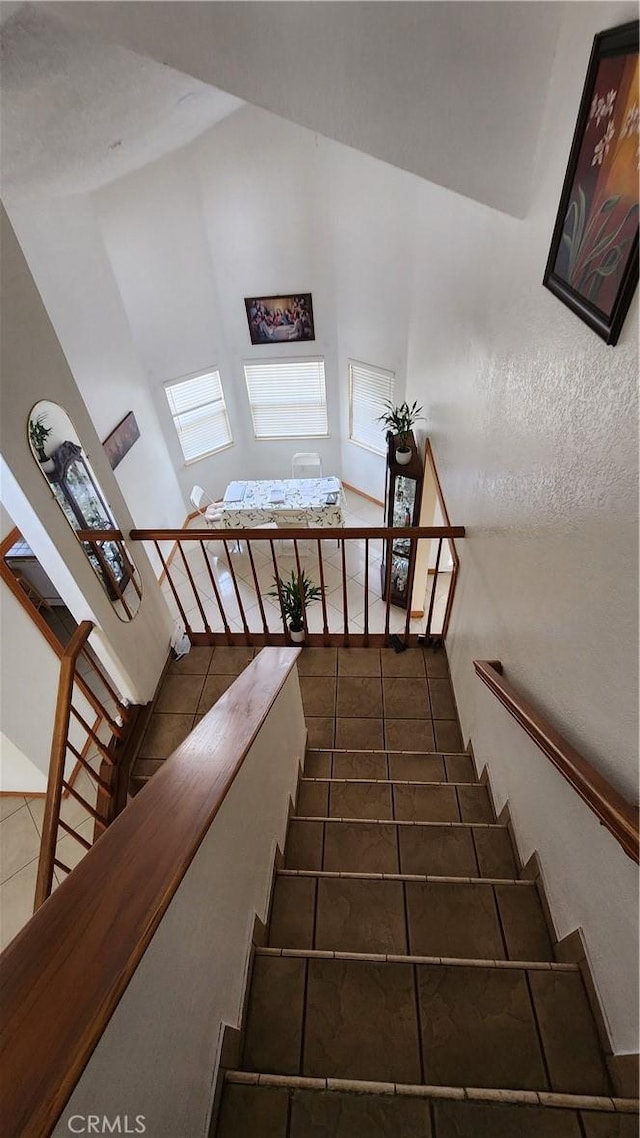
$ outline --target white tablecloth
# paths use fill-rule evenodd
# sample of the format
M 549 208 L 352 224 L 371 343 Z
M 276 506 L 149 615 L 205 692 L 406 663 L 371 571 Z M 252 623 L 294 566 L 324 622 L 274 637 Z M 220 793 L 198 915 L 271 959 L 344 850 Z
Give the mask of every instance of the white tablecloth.
M 336 504 L 327 505 L 328 479 L 287 479 L 274 480 L 246 481 L 243 500 L 234 502 L 223 502 L 221 506 L 222 523 L 225 528 L 251 528 L 268 523 L 275 523 L 281 526 L 343 527 L 345 523 L 344 512 L 346 504 L 342 486 L 338 481 L 338 499 Z M 272 501 L 274 494 L 282 494 L 285 499 L 280 502 Z

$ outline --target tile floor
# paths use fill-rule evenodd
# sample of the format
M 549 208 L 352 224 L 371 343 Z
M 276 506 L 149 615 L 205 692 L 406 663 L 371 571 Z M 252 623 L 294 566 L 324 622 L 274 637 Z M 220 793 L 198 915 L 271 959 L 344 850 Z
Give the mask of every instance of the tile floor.
M 212 631 L 223 631 L 223 623 L 201 545 L 196 545 L 185 555 L 189 570 L 199 593 L 202 613 L 196 601 L 181 552 L 176 553 L 171 563 L 171 577 L 193 632 L 205 631 L 203 612 Z M 347 581 L 347 608 L 350 631 L 357 633 L 364 631 L 365 540 L 348 542 L 345 553 Z M 342 553 L 335 542 L 322 542 L 322 557 L 329 632 L 344 632 L 344 604 L 342 582 Z M 238 599 L 222 544 L 219 540 L 213 539 L 205 545 L 207 559 L 212 572 L 232 631 L 241 633 L 244 629 Z M 247 625 L 250 631 L 264 631 L 253 572 L 245 544 L 230 554 Z M 269 546 L 253 543 L 252 548 L 259 591 L 269 631 L 283 631 L 278 600 L 267 595 L 274 586 L 274 570 Z M 369 547 L 368 603 L 370 632 L 381 633 L 385 630 L 386 609 L 381 597 L 380 579 L 382 543 L 371 541 Z M 346 491 L 346 525 L 350 527 L 379 526 L 384 525 L 383 508 L 351 491 Z M 441 630 L 450 582 L 450 573 L 439 574 L 431 629 L 436 634 Z M 316 540 L 304 540 L 299 543 L 299 555 L 302 566 L 316 583 L 320 582 Z M 276 555 L 281 576 L 286 577 L 297 567 L 292 543 L 275 539 Z M 311 633 L 323 632 L 322 604 L 315 603 L 308 611 L 308 628 Z M 390 625 L 391 632 L 404 631 L 406 617 L 405 611 L 392 606 Z M 179 617 L 179 611 L 169 583 L 165 579 L 161 587 L 173 617 Z M 427 618 L 411 620 L 411 632 L 423 632 Z
M 44 796 L 0 795 L 0 950 L 1 952 L 32 916 L 45 801 Z M 92 841 L 94 821 L 82 805 L 69 795 L 62 800 L 61 817 L 88 841 Z M 57 843 L 57 857 L 67 866 L 74 868 L 85 854 L 84 848 L 69 835 L 62 835 Z M 82 770 L 73 784 L 90 805 L 95 805 L 96 785 L 87 773 Z M 54 890 L 66 874 L 57 868 L 54 872 Z M 94 768 L 99 764 L 98 752 L 87 756 Z

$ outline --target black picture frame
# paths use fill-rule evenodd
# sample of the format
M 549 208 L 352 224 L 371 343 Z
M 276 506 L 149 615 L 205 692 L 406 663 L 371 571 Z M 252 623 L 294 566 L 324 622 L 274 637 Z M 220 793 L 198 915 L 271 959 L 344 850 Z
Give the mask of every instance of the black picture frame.
M 315 340 L 315 332 L 312 299 L 311 293 L 282 293 L 264 297 L 249 297 L 244 300 L 250 337 L 252 345 L 283 344 L 295 342 Z
M 638 113 L 637 82 L 639 24 L 636 20 L 595 35 L 543 281 L 544 285 L 609 345 L 616 345 L 638 281 L 638 186 L 637 173 Z

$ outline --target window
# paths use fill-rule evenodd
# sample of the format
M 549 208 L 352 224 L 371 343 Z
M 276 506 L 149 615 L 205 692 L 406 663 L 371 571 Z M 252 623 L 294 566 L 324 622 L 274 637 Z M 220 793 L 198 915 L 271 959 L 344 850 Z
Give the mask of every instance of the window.
M 366 364 L 349 360 L 349 436 L 350 440 L 379 454 L 386 454 L 385 429 L 377 420 L 384 410 L 384 405 L 387 400 L 393 400 L 395 377 L 394 373 Z
M 214 370 L 204 374 L 178 380 L 165 386 L 166 394 L 186 464 L 225 448 L 233 442 L 219 372 Z
M 324 363 L 322 359 L 296 359 L 246 364 L 244 370 L 255 435 L 256 439 L 297 438 L 328 436 L 328 430 Z

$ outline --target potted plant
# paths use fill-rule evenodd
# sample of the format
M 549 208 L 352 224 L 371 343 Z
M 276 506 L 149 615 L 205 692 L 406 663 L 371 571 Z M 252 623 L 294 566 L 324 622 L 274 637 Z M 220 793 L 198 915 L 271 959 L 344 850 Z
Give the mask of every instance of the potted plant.
M 44 445 L 52 429 L 44 425 L 45 413 L 41 412 L 35 419 L 31 419 L 29 423 L 29 438 L 40 462 L 45 463 L 48 458 L 44 450 Z
M 377 420 L 381 422 L 394 434 L 396 448 L 395 453 L 396 462 L 402 465 L 406 465 L 410 462 L 412 454 L 410 439 L 413 425 L 422 417 L 422 408 L 414 401 L 410 407 L 406 401 L 395 407 L 391 401 L 387 401 L 384 412 Z
M 299 578 L 292 569 L 290 580 L 274 578 L 277 587 L 269 591 L 268 596 L 277 598 L 280 603 L 283 620 L 288 627 L 291 638 L 294 643 L 303 643 L 304 636 L 303 603 L 305 612 L 309 604 L 319 599 L 322 594 L 321 588 L 313 583 L 302 569 Z

